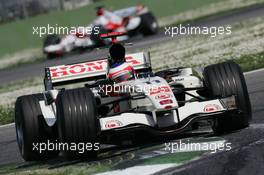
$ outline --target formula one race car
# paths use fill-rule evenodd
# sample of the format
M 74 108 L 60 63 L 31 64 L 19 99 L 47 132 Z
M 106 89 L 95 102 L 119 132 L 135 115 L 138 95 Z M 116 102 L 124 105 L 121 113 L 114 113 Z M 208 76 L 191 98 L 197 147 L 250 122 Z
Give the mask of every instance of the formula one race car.
M 42 93 L 22 96 L 17 99 L 15 106 L 15 121 L 18 145 L 22 156 L 25 160 L 38 160 L 56 155 L 60 151 L 65 157 L 74 158 L 81 156 L 95 157 L 99 152 L 99 144 L 123 144 L 123 141 L 132 140 L 138 140 L 142 137 L 147 136 L 146 138 L 159 137 L 178 134 L 190 129 L 193 123 L 200 121 L 208 121 L 215 133 L 226 133 L 247 127 L 251 118 L 251 107 L 247 88 L 243 74 L 239 66 L 233 62 L 227 62 L 206 66 L 200 75 L 191 68 L 171 68 L 156 72 L 152 71 L 149 53 L 135 53 L 126 55 L 125 60 L 132 65 L 135 71 L 135 77 L 130 80 L 114 84 L 106 76 L 108 69 L 109 60 L 105 58 L 79 63 L 49 67 L 45 69 L 44 85 L 46 90 Z M 66 89 L 68 84 L 85 82 L 83 87 L 70 89 Z M 87 144 L 91 144 L 81 153 L 76 150 L 77 145 Z M 35 145 L 41 146 L 38 150 Z M 70 149 L 72 145 L 75 149 Z
M 99 36 L 100 34 L 112 32 L 126 32 L 128 36 L 124 36 L 121 38 L 119 38 L 119 41 L 127 39 L 136 35 L 141 34 L 144 36 L 153 35 L 158 32 L 158 23 L 155 17 L 152 13 L 147 7 L 141 6 L 137 6 L 118 10 L 113 12 L 106 10 L 102 7 L 98 7 L 97 12 L 97 17 L 92 24 L 91 24 L 86 28 L 80 27 L 70 34 L 65 36 L 62 38 L 55 34 L 49 35 L 45 38 L 43 48 L 44 53 L 47 54 L 47 58 L 54 58 L 62 55 L 73 50 L 80 49 L 79 50 L 96 48 L 110 44 L 107 40 L 101 40 Z

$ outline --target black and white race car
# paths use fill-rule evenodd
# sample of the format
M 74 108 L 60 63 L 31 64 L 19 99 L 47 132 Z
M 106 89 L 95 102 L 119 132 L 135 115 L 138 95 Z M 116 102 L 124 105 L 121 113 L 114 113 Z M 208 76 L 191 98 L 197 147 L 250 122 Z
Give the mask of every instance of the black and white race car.
M 239 66 L 233 62 L 227 62 L 206 66 L 200 74 L 195 72 L 192 68 L 175 68 L 167 69 L 154 73 L 151 66 L 150 53 L 143 53 L 126 54 L 126 61 L 132 64 L 136 74 L 134 79 L 120 83 L 114 84 L 107 79 L 108 62 L 107 58 L 79 63 L 49 67 L 45 69 L 44 85 L 46 90 L 42 93 L 22 96 L 17 99 L 15 106 L 15 122 L 18 146 L 22 156 L 26 161 L 44 159 L 62 152 L 64 156 L 72 158 L 81 156 L 94 157 L 100 152 L 99 144 L 121 144 L 125 141 L 130 140 L 138 141 L 143 137 L 147 138 L 173 135 L 185 132 L 195 123 L 199 121 L 209 121 L 215 133 L 226 133 L 247 127 L 251 118 L 251 107 L 247 88 L 243 74 Z M 42 143 L 58 143 L 66 145 L 73 144 L 90 143 L 92 148 L 81 153 L 76 150 L 62 149 L 44 149 L 41 153 L 33 147 Z M 85 82 L 81 88 L 66 89 L 69 84 Z M 117 87 L 116 95 L 107 94 L 106 91 L 113 92 Z
M 128 35 L 121 37 L 119 37 L 119 41 L 123 41 L 140 34 L 146 36 L 153 35 L 157 33 L 159 28 L 158 23 L 156 18 L 150 10 L 146 6 L 139 5 L 117 10 L 112 12 L 107 10 L 102 7 L 98 7 L 97 12 L 97 17 L 91 24 L 86 27 L 79 27 L 73 31 L 61 38 L 57 34 L 52 34 L 47 36 L 44 41 L 43 48 L 44 53 L 46 54 L 48 58 L 53 58 L 61 56 L 66 53 L 70 52 L 74 50 L 81 50 L 89 48 L 91 49 L 103 46 L 110 44 L 107 40 L 101 40 L 99 36 L 100 34 L 112 32 L 124 32 Z

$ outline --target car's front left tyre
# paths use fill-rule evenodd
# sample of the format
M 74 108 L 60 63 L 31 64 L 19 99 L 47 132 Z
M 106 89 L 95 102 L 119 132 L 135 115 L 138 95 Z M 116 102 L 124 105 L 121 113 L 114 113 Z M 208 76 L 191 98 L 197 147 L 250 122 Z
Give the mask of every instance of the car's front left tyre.
M 57 129 L 56 125 L 49 127 L 46 123 L 41 111 L 39 103 L 40 100 L 44 100 L 43 94 L 32 94 L 34 95 L 29 95 L 18 97 L 15 104 L 15 124 L 17 141 L 20 153 L 24 160 L 29 161 L 36 161 L 50 158 L 57 155 L 58 151 L 54 150 L 50 150 L 46 149 L 47 150 L 40 151 L 40 144 L 45 144 L 48 142 L 53 143 L 57 138 Z

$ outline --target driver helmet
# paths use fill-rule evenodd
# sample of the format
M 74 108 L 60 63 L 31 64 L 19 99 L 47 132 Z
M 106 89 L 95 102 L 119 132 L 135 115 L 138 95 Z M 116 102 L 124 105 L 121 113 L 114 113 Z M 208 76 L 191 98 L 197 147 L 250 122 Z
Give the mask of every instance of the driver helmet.
M 125 52 L 126 52 L 125 48 L 122 44 L 116 43 L 112 45 L 109 49 L 110 57 L 113 64 L 116 63 L 121 63 L 125 62 Z
M 130 79 L 134 78 L 134 71 L 133 67 L 129 63 L 125 61 L 125 49 L 123 45 L 117 43 L 112 45 L 109 50 L 110 56 L 110 62 L 109 66 L 110 66 L 108 77 L 109 78 L 112 80 L 117 83 L 130 80 Z
M 101 16 L 104 15 L 104 7 L 102 6 L 98 6 L 96 9 L 96 14 L 97 16 Z

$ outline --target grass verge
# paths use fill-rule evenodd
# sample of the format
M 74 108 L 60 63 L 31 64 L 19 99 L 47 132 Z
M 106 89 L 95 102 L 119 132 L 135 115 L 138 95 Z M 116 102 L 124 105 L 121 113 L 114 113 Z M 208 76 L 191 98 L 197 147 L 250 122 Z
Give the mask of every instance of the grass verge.
M 241 66 L 243 71 L 246 72 L 253 70 L 264 68 L 264 52 L 261 52 L 261 53 L 249 55 L 242 56 L 241 58 L 233 60 L 235 61 L 235 62 Z
M 35 166 L 29 168 L 15 169 L 15 167 L 9 166 L 0 168 L 0 174 L 1 170 L 7 174 L 13 173 L 19 175 L 44 175 L 42 174 L 51 175 L 89 175 L 101 173 L 110 171 L 114 174 L 119 174 L 132 173 L 134 166 L 152 166 L 164 164 L 170 164 L 176 166 L 180 165 L 184 163 L 195 159 L 201 156 L 207 152 L 205 151 L 196 151 L 192 152 L 181 152 L 170 154 L 172 153 L 167 153 L 162 155 L 158 155 L 153 157 L 138 159 L 139 156 L 132 157 L 134 158 L 122 160 L 123 155 L 118 156 L 118 158 L 113 158 L 108 158 L 102 161 L 88 162 L 79 163 L 74 165 L 67 166 L 53 169 L 49 169 L 43 165 L 43 167 Z M 151 152 L 156 148 L 150 147 L 151 151 L 146 150 L 149 148 L 140 150 L 139 152 L 135 152 L 129 153 L 135 155 L 140 155 L 143 151 L 145 155 L 147 152 Z M 116 159 L 118 159 L 117 163 Z
M 12 107 L 6 107 L 0 106 L 0 125 L 8 124 L 14 122 L 14 114 L 15 116 L 14 112 L 14 108 Z
M 223 17 L 227 15 L 230 15 L 247 10 L 248 9 L 253 9 L 259 7 L 257 6 L 262 6 L 264 5 L 264 1 L 261 3 L 254 4 L 249 6 L 235 7 L 229 9 L 225 9 L 217 11 L 214 13 L 212 13 L 201 15 L 196 16 L 189 19 L 178 20 L 168 25 L 169 26 L 177 26 L 181 24 L 181 25 L 185 25 L 200 22 L 198 21 L 203 21 L 207 19 L 211 19 Z
M 7 92 L 13 91 L 25 88 L 27 87 L 40 85 L 42 82 L 42 78 L 38 77 L 34 78 L 25 80 L 22 80 L 10 83 L 4 85 L 0 85 L 0 94 Z

